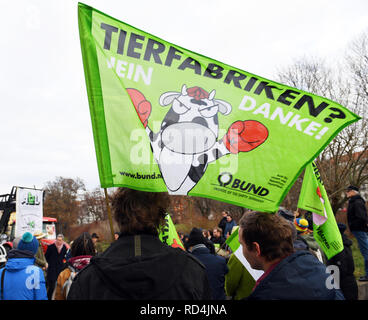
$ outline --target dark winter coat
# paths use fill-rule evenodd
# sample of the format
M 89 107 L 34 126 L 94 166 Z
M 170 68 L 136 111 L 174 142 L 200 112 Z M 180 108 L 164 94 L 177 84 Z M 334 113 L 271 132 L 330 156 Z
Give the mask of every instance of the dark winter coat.
M 101 254 L 92 258 L 89 265 L 78 273 L 70 289 L 68 300 L 192 300 L 211 299 L 209 285 L 204 266 L 193 256 L 179 248 L 174 248 L 162 243 L 157 237 L 149 235 L 140 235 L 140 254 L 135 253 L 135 241 L 134 236 L 122 236 Z
M 247 299 L 250 300 L 343 300 L 344 298 L 340 290 L 330 289 L 326 286 L 326 280 L 329 275 L 326 271 L 326 266 L 320 262 L 309 251 L 297 251 L 279 262 L 269 274 L 257 285 L 252 293 Z
M 67 252 L 67 248 L 64 244 L 59 254 L 58 252 L 55 244 L 50 244 L 47 248 L 45 255 L 48 264 L 47 275 L 47 281 L 50 282 L 56 282 L 57 278 L 61 271 L 63 271 L 66 266 L 65 259 L 65 257 Z
M 367 219 L 367 211 L 364 199 L 359 195 L 355 195 L 349 199 L 347 213 L 347 217 L 349 229 L 352 231 L 363 231 L 368 232 Z
M 218 238 L 213 236 L 212 238 L 211 236 L 211 241 L 215 244 L 219 244 L 221 247 L 225 242 L 226 240 L 222 235 L 219 237 Z
M 340 288 L 343 293 L 346 300 L 358 300 L 358 288 L 356 280 L 354 274 L 355 267 L 351 247 L 353 243 L 344 233 L 346 225 L 344 229 L 339 223 L 339 228 L 341 233 L 344 247 L 343 251 L 337 254 L 327 261 L 327 265 L 333 265 L 338 266 L 340 275 Z
M 222 233 L 224 236 L 225 226 L 226 228 L 227 219 L 226 217 L 223 217 L 220 221 L 218 225 L 218 227 L 222 229 Z
M 232 230 L 234 226 L 237 226 L 236 222 L 234 220 L 230 220 L 232 221 L 226 223 L 225 229 L 224 231 L 224 235 L 225 239 L 227 237 L 227 233 L 229 233 L 229 236 L 232 232 Z
M 228 272 L 227 262 L 225 258 L 217 255 L 212 254 L 208 248 L 203 245 L 193 246 L 192 254 L 205 265 L 208 278 L 212 293 L 213 300 L 225 300 L 226 298 L 224 284 L 225 286 L 225 276 Z

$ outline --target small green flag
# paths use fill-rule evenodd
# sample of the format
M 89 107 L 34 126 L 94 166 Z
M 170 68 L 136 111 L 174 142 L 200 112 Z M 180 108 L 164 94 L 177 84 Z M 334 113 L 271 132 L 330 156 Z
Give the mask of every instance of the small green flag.
M 233 233 L 227 238 L 226 243 L 230 248 L 232 252 L 233 252 L 237 251 L 240 246 L 238 231 L 239 227 L 237 226 Z
M 325 189 L 318 169 L 315 163 L 313 162 L 306 167 L 302 186 L 298 203 L 298 207 L 305 210 L 313 212 L 313 234 L 315 239 L 329 259 L 331 258 L 343 250 L 343 244 L 341 234 L 338 228 L 329 200 Z
M 177 247 L 182 249 L 185 250 L 180 238 L 177 232 L 174 224 L 172 220 L 170 215 L 167 213 L 165 217 L 166 222 L 165 225 L 159 234 L 159 238 L 162 242 L 167 244 L 168 245 L 173 247 Z

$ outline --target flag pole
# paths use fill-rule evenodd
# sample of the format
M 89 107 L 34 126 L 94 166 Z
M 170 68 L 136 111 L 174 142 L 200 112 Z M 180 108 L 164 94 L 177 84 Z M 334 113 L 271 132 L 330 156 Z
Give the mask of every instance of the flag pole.
M 107 190 L 108 189 L 104 188 L 105 197 L 105 201 L 106 203 L 108 216 L 110 227 L 111 233 L 111 237 L 113 243 L 115 241 L 114 234 L 113 224 L 112 219 L 111 210 L 108 197 Z

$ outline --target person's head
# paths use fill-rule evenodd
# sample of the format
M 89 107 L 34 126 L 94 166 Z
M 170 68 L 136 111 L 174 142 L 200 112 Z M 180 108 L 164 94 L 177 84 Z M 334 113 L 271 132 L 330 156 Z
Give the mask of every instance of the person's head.
M 348 199 L 349 198 L 350 198 L 358 194 L 359 194 L 359 188 L 358 188 L 355 186 L 354 186 L 351 185 L 346 188 L 345 193 Z
M 213 236 L 217 238 L 221 237 L 222 233 L 222 229 L 220 228 L 214 228 L 213 231 Z
M 277 215 L 281 216 L 287 220 L 293 222 L 295 218 L 295 216 L 293 212 L 288 210 L 287 209 L 283 207 L 279 207 L 279 210 L 277 211 Z
M 24 250 L 32 252 L 34 256 L 37 252 L 39 247 L 39 243 L 37 239 L 29 232 L 25 232 L 19 242 L 17 246 L 17 249 L 22 250 Z
M 17 236 L 19 237 L 16 237 L 13 241 L 13 249 L 17 249 L 19 243 L 21 239 L 21 237 Z
M 292 230 L 288 222 L 283 218 L 275 214 L 252 211 L 244 214 L 239 223 L 239 242 L 242 244 L 243 254 L 253 269 L 262 270 L 266 263 L 270 263 L 280 259 L 294 252 L 292 234 Z
M 231 222 L 233 220 L 231 215 L 229 214 L 228 213 L 226 217 L 227 221 L 227 222 Z
M 228 212 L 224 210 L 223 212 L 222 210 L 222 216 L 225 217 L 228 215 Z
M 205 238 L 204 238 L 203 234 L 199 228 L 193 228 L 190 233 L 186 245 L 186 249 L 188 250 L 192 247 L 199 244 L 205 244 L 206 242 Z
M 308 230 L 309 224 L 307 220 L 303 218 L 297 218 L 294 220 L 294 224 L 296 229 L 298 233 L 298 234 L 306 232 Z
M 84 233 L 74 240 L 71 245 L 71 255 L 72 257 L 88 255 L 90 256 L 94 256 L 95 254 L 95 248 L 91 237 L 88 232 L 84 232 Z
M 169 195 L 167 193 L 159 192 L 146 192 L 123 188 L 119 188 L 112 197 L 112 209 L 114 217 L 120 228 L 121 234 L 126 235 L 145 234 L 158 235 L 158 229 L 165 225 L 165 216 L 170 203 Z
M 115 232 L 114 235 L 114 239 L 117 240 L 118 239 L 120 234 L 118 233 L 120 232 Z
M 64 236 L 62 234 L 58 234 L 56 238 L 56 241 L 55 241 L 57 245 L 61 245 L 64 241 Z
M 99 236 L 95 233 L 93 233 L 91 237 L 91 238 L 93 242 L 94 243 L 95 243 L 99 240 Z

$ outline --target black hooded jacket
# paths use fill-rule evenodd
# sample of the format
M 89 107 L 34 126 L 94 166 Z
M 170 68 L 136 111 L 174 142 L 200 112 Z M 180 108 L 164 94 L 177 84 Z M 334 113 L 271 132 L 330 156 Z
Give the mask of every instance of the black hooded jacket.
M 367 232 L 368 231 L 367 220 L 367 211 L 364 199 L 359 195 L 355 195 L 349 199 L 348 207 L 347 212 L 347 217 L 349 228 L 352 231 L 363 231 Z
M 103 253 L 92 258 L 89 265 L 79 272 L 72 285 L 67 300 L 114 300 L 118 299 L 125 300 L 192 300 L 211 299 L 210 289 L 204 266 L 194 257 L 179 248 L 173 248 L 163 243 L 156 237 L 148 235 L 140 235 L 140 255 L 136 255 L 134 236 L 122 236 Z

